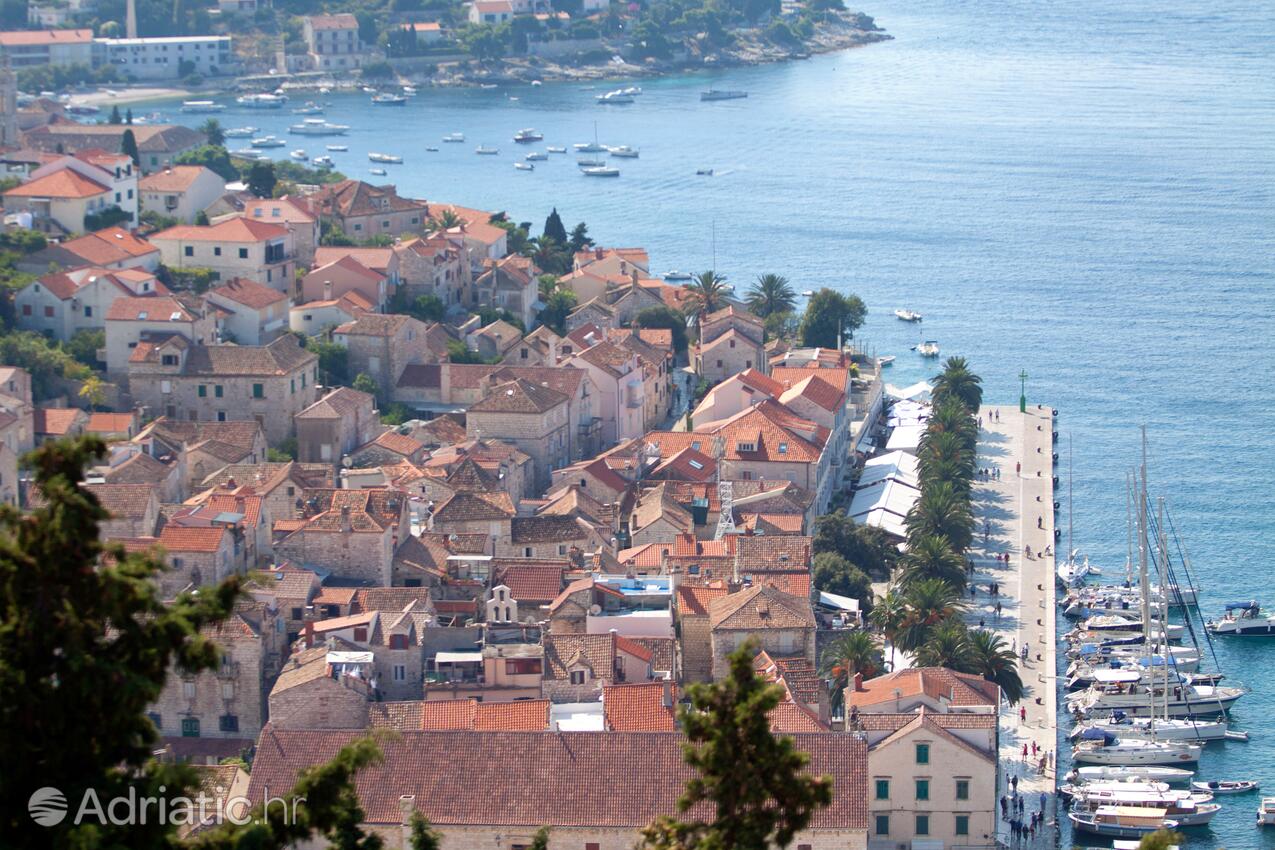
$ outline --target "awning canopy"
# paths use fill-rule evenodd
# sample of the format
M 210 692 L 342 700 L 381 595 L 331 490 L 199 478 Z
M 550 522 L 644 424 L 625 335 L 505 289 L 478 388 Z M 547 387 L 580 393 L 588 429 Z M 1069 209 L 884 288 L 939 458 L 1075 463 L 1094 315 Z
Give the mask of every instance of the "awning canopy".
M 436 663 L 478 663 L 482 662 L 483 658 L 481 651 L 475 652 L 440 651 L 435 656 Z
M 860 604 L 858 600 L 837 594 L 821 591 L 819 593 L 819 604 L 845 611 L 852 612 L 857 614 L 860 609 Z

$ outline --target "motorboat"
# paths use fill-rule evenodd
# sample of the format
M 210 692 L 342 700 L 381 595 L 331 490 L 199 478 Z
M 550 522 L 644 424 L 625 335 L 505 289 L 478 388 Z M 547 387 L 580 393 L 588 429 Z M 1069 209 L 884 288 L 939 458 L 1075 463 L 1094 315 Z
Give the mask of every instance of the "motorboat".
M 381 168 L 372 168 L 368 170 L 370 174 L 378 176 L 386 176 L 387 173 L 385 169 Z
M 1260 787 L 1260 782 L 1256 780 L 1238 780 L 1234 781 L 1218 780 L 1194 781 L 1190 785 L 1194 790 L 1219 795 L 1228 795 L 1245 793 L 1256 790 Z
M 606 147 L 593 141 L 592 143 L 577 143 L 572 146 L 577 153 L 603 153 L 607 151 Z
M 714 168 L 701 168 L 696 171 L 696 176 L 714 176 Z
M 438 152 L 439 150 L 440 149 L 434 146 L 428 146 L 424 149 L 428 152 Z
M 403 106 L 407 103 L 408 98 L 404 96 L 387 93 L 375 94 L 371 99 L 371 104 L 379 106 Z
M 1198 763 L 1202 749 L 1201 745 L 1181 742 L 1166 742 L 1118 738 L 1100 730 L 1090 730 L 1098 732 L 1098 740 L 1089 740 L 1087 731 L 1073 751 L 1073 759 L 1076 763 L 1129 765 Z
M 375 152 L 368 153 L 368 159 L 373 162 L 385 164 L 400 164 L 404 161 L 401 156 Z
M 302 115 L 320 115 L 325 111 L 323 106 L 313 101 L 308 101 L 305 105 L 292 110 L 293 114 Z
M 1118 681 L 1133 682 L 1148 685 L 1163 681 L 1170 665 L 1162 656 L 1157 655 L 1137 658 L 1125 658 L 1113 659 L 1106 664 L 1093 664 L 1077 661 L 1070 664 L 1066 672 L 1066 683 L 1068 691 L 1074 691 L 1089 687 L 1100 681 L 1114 681 L 1108 678 L 1114 670 L 1122 674 L 1131 673 L 1138 675 L 1118 679 Z M 1198 663 L 1190 665 L 1193 669 L 1189 671 L 1182 666 L 1173 665 L 1173 675 L 1181 680 L 1196 682 L 1192 675 Z
M 1068 817 L 1076 831 L 1114 838 L 1139 838 L 1162 829 L 1172 829 L 1178 826 L 1177 822 L 1168 818 L 1166 810 L 1142 807 L 1101 806 L 1092 811 L 1069 812 Z
M 312 163 L 314 165 L 323 168 L 330 168 L 334 166 L 334 162 L 330 156 L 323 155 L 313 158 Z
M 365 93 L 372 94 L 376 94 L 378 90 L 374 87 L 369 85 L 365 85 L 360 88 Z
M 620 169 L 612 167 L 601 166 L 599 167 L 586 167 L 581 169 L 582 174 L 589 177 L 616 177 L 620 176 Z
M 548 159 L 547 154 L 540 152 L 530 152 L 524 156 L 524 160 L 529 162 L 544 161 Z
M 1169 783 L 1161 781 L 1120 780 L 1100 780 L 1090 781 L 1065 782 L 1058 786 L 1058 793 L 1065 798 L 1072 799 L 1079 797 L 1092 796 L 1114 791 L 1127 792 L 1160 793 L 1168 791 L 1171 787 Z
M 689 273 L 682 272 L 677 270 L 674 270 L 667 272 L 662 276 L 665 281 L 689 281 L 693 279 L 693 276 Z
M 534 171 L 534 166 L 532 163 L 524 162 L 513 162 L 515 169 L 523 171 Z
M 1113 717 L 1087 721 L 1077 726 L 1069 736 L 1074 740 L 1080 739 L 1091 730 L 1116 736 L 1123 740 L 1187 741 L 1198 742 L 1228 739 L 1228 723 L 1224 720 L 1214 720 L 1147 718 L 1132 718 L 1118 711 Z
M 878 365 L 884 368 L 890 366 L 895 362 L 896 358 L 894 355 L 885 355 L 887 356 L 878 357 L 877 360 Z
M 589 157 L 577 158 L 577 164 L 579 168 L 596 167 L 604 167 L 607 161 L 601 158 Z
M 1267 797 L 1262 799 L 1257 814 L 1257 824 L 1260 826 L 1271 825 L 1275 825 L 1275 797 Z
M 338 124 L 328 122 L 323 119 L 305 119 L 302 123 L 289 126 L 289 132 L 297 134 L 318 136 L 331 135 L 345 135 L 350 129 L 349 125 Z
M 1213 635 L 1242 636 L 1258 636 L 1265 637 L 1275 635 L 1275 616 L 1262 614 L 1260 604 L 1256 601 L 1227 603 L 1223 618 L 1215 621 L 1211 619 L 1205 623 L 1206 630 Z
M 543 140 L 543 134 L 538 132 L 533 128 L 526 128 L 518 131 L 513 137 L 513 142 L 521 144 L 527 144 Z
M 244 126 L 246 127 L 232 128 L 223 130 L 223 135 L 227 138 L 252 138 L 259 130 L 260 128 Z
M 269 160 L 268 156 L 257 150 L 249 149 L 236 149 L 228 151 L 230 156 L 254 161 L 265 160 Z
M 1148 782 L 1183 783 L 1192 779 L 1194 768 L 1143 765 L 1089 765 L 1075 768 L 1064 776 L 1071 782 L 1120 781 L 1125 780 Z
M 600 104 L 607 105 L 625 105 L 634 103 L 634 96 L 627 94 L 622 90 L 615 90 L 599 95 L 595 96 L 595 101 Z
M 709 88 L 710 89 L 700 92 L 700 101 L 715 101 L 748 98 L 748 92 L 737 90 L 720 90 Z
M 480 144 L 475 150 L 475 154 L 489 156 L 500 154 L 498 148 L 490 148 Z
M 919 322 L 923 319 L 922 314 L 908 309 L 898 309 L 894 311 L 894 315 L 899 319 L 906 322 Z
M 936 341 L 930 340 L 926 340 L 915 347 L 917 351 L 922 357 L 931 358 L 937 358 L 940 353 L 939 345 Z
M 631 96 L 637 96 L 643 93 L 642 87 L 631 86 L 620 90 L 623 94 Z
M 609 152 L 611 156 L 622 158 L 638 158 L 640 154 L 639 150 L 626 145 L 614 146 L 609 148 Z
M 1191 717 L 1215 715 L 1227 712 L 1247 691 L 1240 687 L 1206 685 L 1172 684 L 1168 687 L 1157 685 L 1152 688 L 1139 687 L 1138 682 L 1121 681 L 1099 682 L 1087 689 L 1065 696 L 1068 711 L 1081 714 L 1108 713 L 1118 710 L 1134 716 L 1142 717 L 1164 714 L 1170 717 Z
M 268 135 L 263 137 L 253 139 L 250 144 L 252 148 L 276 148 L 286 146 L 286 142 L 272 135 Z
M 1056 570 L 1059 583 L 1066 587 L 1072 587 L 1082 584 L 1088 576 L 1100 573 L 1101 571 L 1091 565 L 1087 556 L 1082 559 L 1074 549 L 1065 560 L 1058 564 Z
M 1140 633 L 1144 632 L 1144 624 L 1136 612 L 1112 611 L 1114 612 L 1099 614 L 1089 618 L 1080 624 L 1080 630 L 1094 633 L 1110 631 L 1119 632 Z M 1180 624 L 1164 624 L 1153 620 L 1152 634 L 1165 634 L 1169 640 L 1180 640 L 1186 628 Z
M 408 85 L 402 87 L 404 95 L 411 97 L 417 95 L 418 91 L 416 87 Z
M 554 154 L 565 154 L 567 151 L 566 147 L 562 146 L 548 146 L 546 149 L 547 153 Z
M 256 93 L 239 96 L 235 102 L 242 107 L 253 109 L 280 109 L 287 103 L 288 99 L 286 95 L 270 93 Z
M 330 144 L 325 146 L 327 151 L 334 152 L 348 152 L 348 146 L 341 144 Z
M 465 141 L 465 137 L 463 133 L 457 133 L 449 133 L 441 138 L 444 143 L 462 143 Z
M 291 151 L 289 155 L 292 159 L 300 161 L 308 161 L 309 157 L 306 151 L 302 149 L 296 149 Z
M 90 104 L 74 104 L 67 107 L 67 112 L 76 115 L 86 116 L 99 114 L 101 110 L 98 106 Z M 219 109 L 211 111 L 221 111 Z M 189 103 L 197 103 L 193 101 Z
M 1214 802 L 1211 794 L 1201 794 L 1188 791 L 1169 791 L 1164 793 L 1154 792 L 1118 792 L 1107 796 L 1077 797 L 1073 807 L 1076 812 L 1093 811 L 1107 805 L 1126 807 L 1162 810 L 1181 827 L 1206 826 L 1223 807 Z
M 204 114 L 205 113 L 219 113 L 225 110 L 225 105 L 211 100 L 185 100 L 181 106 L 180 111 L 184 113 Z

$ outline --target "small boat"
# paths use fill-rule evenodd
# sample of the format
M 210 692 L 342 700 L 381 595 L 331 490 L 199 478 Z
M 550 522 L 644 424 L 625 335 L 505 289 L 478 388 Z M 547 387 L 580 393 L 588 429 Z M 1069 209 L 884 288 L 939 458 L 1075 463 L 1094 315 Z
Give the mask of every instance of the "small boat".
M 1065 587 L 1069 588 L 1083 583 L 1086 578 L 1095 572 L 1086 556 L 1082 561 L 1079 557 L 1079 553 L 1073 550 L 1063 562 L 1059 563 L 1056 570 L 1058 581 Z
M 515 169 L 523 171 L 534 171 L 534 166 L 532 163 L 524 162 L 513 162 Z
M 630 147 L 626 145 L 621 145 L 609 148 L 609 152 L 611 156 L 622 158 L 638 158 L 640 154 L 639 150 Z
M 891 365 L 895 362 L 896 357 L 892 355 L 888 355 L 877 358 L 878 365 L 882 367 L 887 367 Z
M 618 168 L 603 166 L 597 167 L 586 167 L 581 169 L 582 174 L 591 177 L 616 177 L 620 176 L 620 172 Z
M 513 137 L 513 142 L 521 144 L 527 144 L 543 140 L 543 134 L 539 133 L 533 128 L 526 128 L 518 131 Z
M 194 113 L 198 114 L 209 113 L 218 113 L 225 110 L 225 105 L 211 100 L 187 100 L 182 103 L 180 111 L 184 113 Z
M 1076 727 L 1070 736 L 1073 740 L 1081 739 L 1085 734 L 1095 734 L 1091 730 L 1116 736 L 1123 740 L 1186 741 L 1196 742 L 1228 739 L 1229 728 L 1225 720 L 1172 719 L 1156 718 L 1132 718 L 1117 711 L 1112 718 L 1089 721 Z
M 1075 746 L 1072 759 L 1077 763 L 1096 764 L 1143 765 L 1197 763 L 1202 749 L 1200 745 L 1181 742 L 1167 742 L 1131 739 L 1120 739 L 1099 731 L 1101 738 L 1097 740 L 1084 740 Z
M 625 105 L 634 103 L 634 96 L 625 93 L 623 90 L 616 90 L 595 96 L 595 101 L 600 104 L 607 105 Z
M 402 106 L 406 104 L 408 99 L 404 96 L 385 93 L 374 95 L 371 99 L 371 104 L 381 106 Z
M 292 110 L 293 114 L 302 115 L 321 115 L 324 111 L 324 107 L 313 101 L 309 101 L 304 105 Z
M 1215 779 L 1210 781 L 1193 781 L 1190 786 L 1197 791 L 1219 795 L 1241 794 L 1256 790 L 1261 786 L 1258 780 L 1220 781 Z
M 321 119 L 305 119 L 302 123 L 290 125 L 289 132 L 297 134 L 317 136 L 332 135 L 345 135 L 350 129 L 349 125 L 331 123 Z
M 1262 798 L 1257 814 L 1257 824 L 1260 826 L 1271 825 L 1275 825 L 1275 797 Z
M 255 109 L 280 109 L 287 103 L 288 99 L 286 95 L 267 93 L 257 93 L 240 96 L 236 100 L 237 104 L 246 108 Z
M 540 87 L 544 84 L 539 80 L 532 80 L 529 84 L 533 87 Z
M 693 279 L 693 276 L 689 273 L 682 272 L 677 270 L 674 270 L 667 272 L 662 276 L 665 281 L 689 281 Z
M 499 148 L 490 148 L 480 144 L 475 150 L 476 155 L 481 155 L 490 156 L 499 154 Z
M 348 146 L 340 144 L 331 144 L 326 146 L 326 150 L 333 152 L 348 152 Z
M 249 149 L 236 149 L 228 151 L 229 156 L 256 161 L 269 159 L 269 157 L 257 150 Z
M 424 149 L 428 152 L 438 152 L 439 148 L 432 146 L 428 146 Z
M 89 104 L 76 104 L 67 107 L 66 111 L 72 114 L 88 116 L 100 113 L 100 107 Z M 187 103 L 212 103 L 211 101 L 201 102 L 191 101 L 183 102 L 183 111 L 187 111 L 185 107 Z M 220 108 L 211 111 L 219 111 L 225 107 L 214 104 Z
M 377 89 L 371 86 L 364 85 L 361 90 L 365 93 L 372 94 L 377 94 Z
M 1077 812 L 1091 812 L 1103 806 L 1115 806 L 1164 810 L 1168 818 L 1183 827 L 1207 825 L 1222 808 L 1219 804 L 1214 803 L 1212 794 L 1170 790 L 1166 792 L 1141 792 L 1123 791 L 1105 792 L 1088 795 L 1083 794 L 1077 796 L 1072 811 Z
M 402 89 L 405 96 L 415 96 L 418 92 L 417 88 L 413 86 L 404 85 Z
M 696 176 L 714 176 L 714 168 L 701 168 L 696 171 Z
M 635 86 L 627 87 L 621 90 L 623 94 L 631 96 L 637 96 L 642 94 L 643 90 L 639 87 Z
M 547 154 L 540 152 L 531 152 L 525 155 L 524 159 L 529 162 L 540 161 L 544 161 L 548 159 Z
M 313 165 L 323 168 L 329 168 L 333 167 L 334 163 L 331 157 L 324 155 L 315 157 L 312 161 Z
M 306 151 L 302 149 L 295 149 L 289 154 L 292 159 L 302 161 L 308 161 L 309 157 Z
M 465 141 L 465 137 L 463 133 L 451 133 L 442 137 L 442 141 L 445 143 L 462 143 Z
M 250 142 L 252 148 L 274 148 L 286 146 L 286 142 L 272 135 L 268 135 L 260 138 L 255 138 Z
M 565 154 L 568 150 L 562 146 L 548 146 L 546 149 L 548 153 L 553 154 Z
M 1190 781 L 1194 773 L 1194 768 L 1144 765 L 1093 765 L 1076 767 L 1064 776 L 1072 782 L 1128 781 L 1149 782 L 1182 783 Z
M 931 358 L 937 358 L 940 353 L 939 344 L 935 341 L 931 340 L 927 340 L 916 346 L 916 350 L 922 357 Z
M 582 168 L 591 167 L 603 167 L 607 164 L 605 160 L 598 158 L 591 158 L 587 157 L 577 159 L 577 165 Z
M 1161 684 L 1151 688 L 1139 687 L 1137 682 L 1100 681 L 1086 690 L 1068 695 L 1065 699 L 1068 711 L 1081 714 L 1108 713 L 1114 710 L 1121 710 L 1132 716 L 1146 717 L 1159 713 L 1172 717 L 1192 718 L 1226 713 L 1248 692 L 1242 688 L 1222 686 L 1182 684 L 1172 684 L 1168 690 Z
M 227 138 L 251 138 L 259 131 L 258 127 L 245 127 L 225 129 L 222 134 Z
M 494 83 L 484 83 L 479 85 L 479 88 L 483 90 L 493 90 L 499 87 Z
M 1101 797 L 1121 793 L 1163 793 L 1170 790 L 1170 784 L 1162 781 L 1147 782 L 1132 780 L 1100 780 L 1091 782 L 1066 782 L 1058 786 L 1058 793 L 1066 799 Z
M 368 159 L 373 162 L 387 164 L 400 164 L 404 161 L 401 156 L 375 152 L 368 153 Z
M 381 168 L 372 168 L 368 170 L 370 174 L 378 176 L 385 176 L 387 173 L 385 169 Z
M 1205 629 L 1213 635 L 1242 636 L 1257 636 L 1266 637 L 1275 635 L 1275 616 L 1263 615 L 1259 602 L 1250 600 L 1250 601 L 1227 603 L 1223 618 L 1215 621 L 1211 619 L 1205 623 Z
M 1114 838 L 1138 838 L 1162 829 L 1173 829 L 1178 825 L 1176 821 L 1168 819 L 1166 810 L 1140 807 L 1102 806 L 1091 812 L 1069 812 L 1068 817 L 1076 831 Z
M 711 88 L 700 93 L 700 101 L 716 101 L 747 98 L 749 92 L 736 90 L 718 90 Z
M 598 142 L 597 122 L 594 122 L 595 136 L 594 140 L 591 142 L 573 144 L 573 149 L 578 153 L 605 153 L 607 148 Z
M 918 322 L 923 320 L 922 314 L 906 309 L 898 309 L 894 311 L 894 315 L 899 319 L 906 322 Z

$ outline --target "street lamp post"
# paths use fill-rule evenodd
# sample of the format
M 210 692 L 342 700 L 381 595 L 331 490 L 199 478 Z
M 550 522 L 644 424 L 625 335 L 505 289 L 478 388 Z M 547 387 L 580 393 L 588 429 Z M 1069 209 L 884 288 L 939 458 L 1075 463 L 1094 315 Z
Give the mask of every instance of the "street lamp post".
M 1025 382 L 1028 376 L 1025 370 L 1020 370 L 1019 379 L 1020 377 L 1020 412 L 1025 413 L 1026 411 Z

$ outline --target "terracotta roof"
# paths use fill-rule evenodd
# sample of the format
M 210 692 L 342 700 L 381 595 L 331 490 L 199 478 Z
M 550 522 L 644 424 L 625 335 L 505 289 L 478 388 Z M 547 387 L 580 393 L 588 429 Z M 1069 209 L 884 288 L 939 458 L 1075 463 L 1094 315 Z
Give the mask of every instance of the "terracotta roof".
M 499 703 L 491 702 L 475 702 L 476 708 L 473 728 L 478 731 L 494 732 L 501 731 L 509 732 L 522 731 L 532 732 L 548 730 L 550 701 L 543 699 Z
M 249 199 L 244 202 L 243 210 L 245 217 L 263 220 L 313 224 L 315 217 L 309 210 L 307 202 L 303 199 L 284 197 L 272 199 Z
M 317 646 L 292 655 L 284 664 L 269 695 L 273 696 L 315 680 L 327 677 L 328 669 L 326 658 L 328 650 L 325 646 Z
M 825 686 L 813 664 L 803 656 L 781 656 L 762 651 L 754 658 L 754 670 L 766 680 L 783 684 L 791 698 L 803 704 L 818 704 L 825 691 Z
M 110 469 L 104 476 L 107 483 L 120 484 L 142 484 L 153 485 L 166 481 L 172 473 L 172 467 L 143 452 L 138 452 L 130 458 Z
M 716 581 L 710 584 L 694 585 L 682 583 L 678 584 L 676 592 L 677 607 L 681 616 L 690 615 L 707 616 L 711 605 L 715 601 L 726 597 L 729 593 L 723 581 Z
M 792 429 L 806 428 L 826 438 L 827 429 L 821 429 L 816 424 L 799 418 L 776 402 L 766 400 L 718 425 L 711 434 L 724 437 L 724 458 L 732 460 L 808 463 L 818 462 L 821 452 L 821 447 Z M 740 445 L 752 445 L 752 450 L 742 450 Z
M 650 477 L 699 482 L 710 482 L 716 480 L 718 472 L 717 463 L 712 457 L 689 446 L 664 459 L 651 470 Z
M 358 29 L 358 22 L 354 15 L 349 13 L 340 13 L 336 14 L 323 14 L 307 16 L 306 19 L 313 30 L 327 30 Z
M 610 683 L 615 680 L 615 635 L 549 634 L 543 637 L 545 652 L 545 680 L 569 681 L 570 668 L 582 663 L 591 669 L 593 677 Z
M 370 411 L 374 408 L 375 402 L 373 395 L 347 387 L 340 387 L 333 390 L 299 413 L 293 418 L 302 419 L 338 419 L 355 415 L 362 409 Z
M 741 572 L 787 571 L 797 569 L 808 569 L 811 563 L 813 537 L 783 536 L 776 537 L 753 535 L 741 535 L 736 542 L 736 562 Z
M 504 568 L 497 573 L 495 584 L 503 584 L 509 588 L 511 596 L 520 603 L 549 604 L 558 596 L 562 588 L 564 570 L 560 567 L 547 566 L 515 565 Z
M 256 310 L 261 310 L 278 303 L 287 301 L 288 297 L 285 293 L 244 278 L 234 278 L 228 282 L 212 289 L 212 293 L 234 302 Z
M 309 197 L 310 202 L 323 213 L 338 216 L 367 216 L 385 213 L 420 211 L 422 226 L 428 210 L 428 205 L 422 201 L 401 197 L 393 186 L 375 186 L 359 180 L 347 179 L 321 188 Z
M 51 46 L 67 44 L 91 44 L 93 40 L 93 29 L 48 29 L 46 30 L 19 30 L 0 32 L 0 46 L 8 48 L 26 46 Z
M 799 397 L 805 398 L 822 408 L 834 413 L 844 405 L 845 396 L 844 392 L 826 381 L 821 377 L 814 374 L 793 385 L 780 396 L 780 401 L 785 404 Z
M 334 334 L 350 336 L 366 336 L 387 338 L 395 336 L 405 325 L 415 320 L 408 316 L 397 314 L 387 314 L 365 313 L 354 320 L 341 325 L 334 329 Z
M 541 414 L 567 402 L 567 396 L 553 389 L 535 384 L 521 378 L 493 387 L 487 396 L 469 408 L 469 412 L 510 413 L 522 413 Z
M 963 738 L 952 733 L 945 727 L 932 721 L 934 714 L 922 708 L 909 723 L 896 730 L 888 736 L 875 744 L 869 749 L 876 751 L 906 739 L 915 732 L 923 730 L 928 734 L 944 740 L 960 749 L 968 751 L 972 755 L 990 761 L 995 761 L 995 754 L 977 747 Z
M 77 408 L 48 408 L 36 407 L 33 412 L 33 427 L 36 434 L 63 436 L 69 433 L 83 417 L 87 420 L 87 415 L 81 410 Z
M 351 587 L 333 587 L 323 586 L 312 601 L 317 605 L 350 605 L 354 600 L 358 589 Z
M 786 388 L 794 386 L 812 375 L 816 376 L 821 380 L 843 391 L 849 386 L 850 376 L 849 370 L 841 368 L 801 367 L 772 367 L 771 372 L 771 377 L 783 384 Z
M 755 369 L 750 368 L 733 377 L 746 385 L 766 393 L 772 397 L 777 398 L 786 390 L 786 385 Z
M 91 179 L 70 168 L 64 168 L 50 174 L 29 181 L 4 192 L 6 197 L 29 197 L 75 199 L 92 198 L 110 191 L 109 187 Z
M 995 706 L 998 700 L 998 687 L 977 676 L 939 668 L 913 668 L 881 676 L 862 682 L 861 690 L 847 689 L 846 696 L 849 706 L 865 707 L 893 703 L 897 699 L 908 699 L 924 695 L 933 700 L 950 700 L 954 706 Z
M 775 706 L 768 715 L 772 732 L 785 734 L 829 732 L 829 727 L 820 721 L 817 715 L 803 705 L 792 701 L 784 701 Z
M 143 297 L 120 297 L 113 300 L 108 308 L 105 318 L 109 321 L 182 322 L 187 323 L 195 321 L 197 316 L 186 304 L 174 297 L 163 297 L 145 296 Z
M 748 311 L 730 304 L 719 310 L 701 317 L 701 325 L 708 324 L 721 320 L 735 318 L 760 327 L 764 325 L 763 319 Z
M 169 228 L 154 234 L 150 237 L 151 241 L 167 240 L 184 241 L 206 241 L 240 243 L 255 243 L 285 237 L 289 231 L 285 226 L 241 217 L 234 217 L 212 225 L 181 225 Z
M 401 434 L 393 430 L 387 430 L 378 435 L 372 443 L 402 456 L 410 456 L 419 452 L 424 448 L 424 444 L 409 436 Z
M 770 629 L 814 629 L 815 622 L 809 601 L 783 592 L 763 584 L 713 600 L 709 607 L 710 623 L 714 629 L 747 630 Z
M 680 814 L 676 805 L 687 781 L 695 775 L 682 758 L 685 739 L 678 733 L 572 732 L 574 733 L 451 731 L 407 731 L 383 744 L 384 762 L 361 770 L 354 782 L 367 822 L 397 829 L 402 822 L 401 799 L 414 796 L 416 809 L 437 826 L 486 825 L 531 832 L 539 825 L 638 829 L 660 815 L 712 819 L 708 805 Z M 809 773 L 829 776 L 835 788 L 832 804 L 815 812 L 811 825 L 814 830 L 863 831 L 868 827 L 866 743 L 858 736 L 840 734 L 794 735 L 796 749 L 810 754 Z M 276 729 L 271 723 L 259 737 L 248 796 L 253 799 L 293 786 L 301 770 L 331 760 L 342 747 L 365 735 L 364 730 L 321 731 Z M 440 754 L 446 754 L 446 769 L 439 770 Z
M 587 377 L 587 373 L 581 369 L 569 366 L 551 367 L 547 366 L 533 367 L 503 366 L 491 373 L 494 380 L 503 381 L 522 379 L 530 383 L 548 387 L 569 397 L 575 397 L 581 384 Z
M 445 364 L 409 364 L 404 367 L 395 385 L 400 388 L 436 388 L 441 387 L 441 370 L 445 368 Z M 463 427 L 460 432 L 463 434 Z
M 670 732 L 676 729 L 678 693 L 676 685 L 668 682 L 669 697 L 666 705 L 665 690 L 666 684 L 661 681 L 653 682 L 603 686 L 603 705 L 606 730 L 622 732 Z
M 995 713 L 972 713 L 968 712 L 946 713 L 926 711 L 926 716 L 929 721 L 945 729 L 977 729 L 992 730 L 997 727 L 998 719 Z M 914 721 L 919 714 L 917 712 L 889 713 L 861 712 L 858 716 L 860 728 L 866 732 L 881 731 L 895 732 Z
M 139 283 L 150 282 L 156 295 L 166 294 L 168 290 L 150 273 L 143 270 L 133 269 L 112 270 L 90 267 L 84 267 L 69 271 L 46 274 L 39 279 L 39 284 L 61 300 L 67 300 L 75 296 L 85 287 L 103 280 L 114 286 L 120 293 L 130 296 L 141 290 Z
M 514 517 L 515 511 L 507 493 L 490 494 L 470 492 L 457 492 L 436 508 L 434 514 L 435 522 L 506 520 Z
M 628 374 L 631 363 L 636 355 L 628 349 L 611 342 L 604 340 L 581 352 L 578 356 L 598 368 L 614 376 L 618 377 Z
M 265 346 L 216 345 L 212 346 L 194 346 L 187 357 L 185 375 L 234 376 L 282 376 L 317 364 L 317 355 L 299 347 L 293 334 L 285 334 Z
M 353 256 L 346 254 L 322 266 L 318 266 L 312 270 L 311 274 L 321 275 L 334 268 L 339 268 L 374 284 L 385 279 L 385 275 L 366 266 Z
M 162 171 L 152 173 L 141 178 L 138 185 L 139 191 L 162 192 L 183 192 L 189 189 L 198 178 L 206 172 L 214 175 L 224 186 L 224 181 L 207 167 L 200 165 L 172 165 L 167 167 Z
M 181 527 L 169 524 L 160 532 L 159 543 L 170 552 L 199 552 L 212 553 L 218 551 L 223 539 L 228 533 L 227 528 L 220 526 L 198 527 Z
M 732 342 L 745 345 L 758 350 L 762 349 L 761 344 L 736 328 L 732 327 L 707 341 L 701 340 L 698 347 L 701 353 L 706 353 L 714 350 L 720 346 L 727 345 Z
M 107 413 L 95 412 L 89 414 L 88 423 L 85 430 L 89 432 L 105 434 L 128 434 L 137 420 L 132 413 Z
M 359 611 L 369 611 L 376 610 L 390 612 L 401 612 L 410 604 L 416 602 L 427 602 L 430 597 L 429 587 L 373 587 L 358 589 L 355 596 L 356 606 Z M 416 536 L 411 536 L 403 545 L 396 557 L 408 546 L 418 545 L 427 551 L 432 551 L 433 547 Z M 446 550 L 442 549 L 442 554 L 446 555 Z
M 232 464 L 210 475 L 201 483 L 205 486 L 224 486 L 233 481 L 235 487 L 248 487 L 254 492 L 268 494 L 285 482 L 290 480 L 303 487 L 331 486 L 333 482 L 333 469 L 331 464 L 305 464 L 289 461 L 285 462 L 267 462 L 255 464 Z
M 589 532 L 588 524 L 583 520 L 575 516 L 549 515 L 540 515 L 533 517 L 514 517 L 511 521 L 511 541 L 515 544 L 542 543 L 565 543 L 587 539 Z
M 63 265 L 94 265 L 105 266 L 154 253 L 159 254 L 159 249 L 122 228 L 112 227 L 55 245 L 30 256 L 34 259 L 46 257 Z M 84 261 L 79 263 L 75 259 Z
M 320 267 L 331 263 L 344 256 L 352 257 L 365 267 L 380 272 L 385 272 L 394 258 L 394 252 L 392 248 L 362 248 L 339 246 L 321 246 L 316 248 L 314 260 L 315 267 Z
M 666 494 L 664 486 L 662 484 L 639 494 L 638 500 L 631 515 L 630 522 L 634 532 L 640 531 L 662 519 L 681 532 L 693 532 L 694 524 L 691 514 Z
M 120 484 L 104 484 L 84 484 L 84 488 L 95 496 L 103 507 L 115 518 L 140 519 L 144 517 L 153 497 L 154 489 L 148 485 Z

